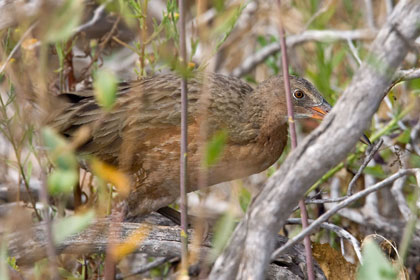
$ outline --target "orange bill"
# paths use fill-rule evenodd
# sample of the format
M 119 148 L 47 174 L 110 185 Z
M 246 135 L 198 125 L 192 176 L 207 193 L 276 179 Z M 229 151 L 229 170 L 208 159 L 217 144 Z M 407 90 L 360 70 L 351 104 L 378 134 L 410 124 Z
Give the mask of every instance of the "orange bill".
M 311 108 L 313 112 L 312 117 L 311 115 L 312 118 L 321 120 L 329 113 L 332 108 L 328 103 L 324 100 L 321 105 L 316 106 L 312 107 Z M 371 145 L 371 143 L 368 137 L 364 134 L 363 134 L 359 140 L 363 143 L 367 145 Z
M 330 111 L 332 107 L 324 100 L 321 104 L 317 106 L 311 107 L 313 113 L 311 117 L 315 119 L 317 119 L 322 120 L 325 116 Z

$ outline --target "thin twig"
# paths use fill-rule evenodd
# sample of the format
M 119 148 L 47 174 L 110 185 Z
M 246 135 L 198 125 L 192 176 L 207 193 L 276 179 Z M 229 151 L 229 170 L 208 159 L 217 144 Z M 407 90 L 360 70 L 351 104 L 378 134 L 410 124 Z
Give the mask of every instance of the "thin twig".
M 365 4 L 365 15 L 367 23 L 369 28 L 375 28 L 375 22 L 373 9 L 372 2 L 371 0 L 364 0 Z
M 328 0 L 328 2 L 324 4 L 322 8 L 317 11 L 317 12 L 312 15 L 310 19 L 309 19 L 305 25 L 304 30 L 308 29 L 312 22 L 322 14 L 328 11 L 329 8 L 332 3 L 333 3 L 332 0 Z
M 383 140 L 381 138 L 373 147 L 369 152 L 367 156 L 364 160 L 363 164 L 359 167 L 359 169 L 349 184 L 347 191 L 347 196 L 351 196 L 353 194 L 353 190 L 356 182 L 358 178 L 362 175 L 363 171 L 383 144 Z
M 188 133 L 188 126 L 187 122 L 188 114 L 188 100 L 187 96 L 188 92 L 187 84 L 187 80 L 184 75 L 181 80 L 181 143 L 180 166 L 180 198 L 181 220 L 181 231 L 180 235 L 182 244 L 181 248 L 181 274 L 188 275 L 188 236 L 187 205 L 187 199 L 186 195 L 187 189 L 187 153 L 188 141 L 187 137 Z M 181 59 L 185 70 L 187 66 L 187 53 L 186 49 L 185 10 L 185 0 L 179 0 L 180 23 L 180 34 L 179 39 Z
M 352 40 L 348 39 L 347 38 L 347 42 L 350 50 L 353 56 L 357 62 L 359 66 L 363 63 L 362 62 L 358 54 L 358 52 Z
M 17 51 L 25 39 L 32 31 L 36 26 L 38 23 L 38 21 L 37 21 L 31 25 L 25 32 L 21 37 L 10 53 L 6 60 L 0 67 L 0 74 L 2 74 L 9 62 Z
M 280 42 L 282 54 L 282 68 L 285 91 L 286 97 L 288 118 L 289 130 L 290 135 L 291 139 L 291 148 L 292 150 L 296 149 L 297 145 L 297 140 L 293 108 L 292 99 L 288 69 L 287 49 L 286 44 L 284 30 L 282 23 L 282 19 L 280 17 L 279 24 L 279 28 Z M 308 235 L 304 240 L 308 279 L 313 280 L 315 279 L 314 272 L 314 267 L 312 257 L 311 241 Z M 308 215 L 304 201 L 300 199 L 299 205 L 301 212 L 302 226 L 304 230 L 308 225 Z M 281 0 L 278 0 L 278 8 L 280 9 L 281 4 Z
M 106 45 L 113 36 L 114 33 L 117 29 L 119 23 L 121 19 L 121 16 L 118 16 L 113 25 L 111 29 L 107 34 L 104 39 L 103 42 L 100 43 L 97 50 L 96 51 L 94 56 L 89 64 L 82 72 L 80 76 L 80 77 L 84 77 L 89 70 L 90 70 L 93 65 L 98 59 L 99 57 L 102 53 L 106 46 Z
M 360 263 L 362 263 L 362 259 L 360 245 L 359 241 L 350 233 L 344 229 L 336 225 L 329 223 L 324 222 L 319 226 L 322 228 L 335 232 L 340 239 L 345 239 L 349 241 L 352 245 L 358 259 Z M 285 222 L 288 224 L 301 224 L 301 219 L 297 218 L 290 218 Z M 314 220 L 310 219 L 308 221 L 310 224 L 314 222 Z
M 380 182 L 372 186 L 349 197 L 343 201 L 339 203 L 322 215 L 314 222 L 307 228 L 303 230 L 296 236 L 283 246 L 275 251 L 272 255 L 272 259 L 278 255 L 283 253 L 291 246 L 302 240 L 306 236 L 308 235 L 314 230 L 322 223 L 327 221 L 330 217 L 336 213 L 341 209 L 351 204 L 359 199 L 388 185 L 399 178 L 406 175 L 415 173 L 419 169 L 401 169 L 401 170 Z
M 286 43 L 289 48 L 292 48 L 297 45 L 308 41 L 331 42 L 342 40 L 369 40 L 373 39 L 377 31 L 370 29 L 362 29 L 358 30 L 308 30 L 296 35 L 289 35 L 286 39 Z M 276 42 L 262 48 L 255 54 L 245 59 L 243 63 L 232 71 L 232 75 L 235 76 L 240 77 L 245 75 L 251 71 L 268 57 L 281 50 L 280 43 Z

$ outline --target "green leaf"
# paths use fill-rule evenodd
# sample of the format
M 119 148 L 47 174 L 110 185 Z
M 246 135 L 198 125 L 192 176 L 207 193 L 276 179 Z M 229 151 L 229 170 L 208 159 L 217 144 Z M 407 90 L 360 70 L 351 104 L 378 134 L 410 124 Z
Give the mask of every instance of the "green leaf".
M 217 162 L 223 151 L 227 140 L 227 132 L 224 130 L 217 132 L 207 144 L 206 150 L 205 167 L 209 167 L 213 165 Z
M 49 152 L 50 157 L 53 164 L 59 168 L 64 170 L 77 169 L 77 160 L 75 155 L 73 151 L 68 147 L 66 142 L 63 137 L 57 134 L 53 129 L 47 127 L 42 130 L 44 142 Z
M 373 241 L 369 239 L 363 247 L 362 255 L 363 257 L 363 264 L 359 268 L 357 274 L 357 280 L 379 280 L 396 279 L 397 273 L 391 264 L 386 258 L 381 251 L 377 244 Z
M 222 251 L 224 248 L 234 229 L 235 225 L 235 218 L 233 213 L 234 212 L 229 210 L 219 219 L 215 226 L 214 238 L 213 241 L 213 248 L 210 254 L 210 258 L 212 262 L 213 262 Z
M 409 129 L 404 130 L 399 136 L 398 136 L 396 140 L 397 140 L 397 142 L 405 144 L 409 143 L 410 139 L 411 139 L 410 136 L 411 130 Z
M 95 217 L 95 213 L 94 210 L 90 210 L 82 214 L 72 216 L 62 219 L 58 221 L 53 224 L 53 231 L 55 245 L 60 243 L 70 236 L 78 233 L 85 229 L 88 225 L 89 226 Z
M 107 110 L 111 110 L 114 104 L 116 98 L 117 84 L 117 79 L 114 74 L 110 70 L 102 69 L 97 72 L 95 76 L 94 87 L 95 96 L 98 102 L 103 108 Z
M 72 192 L 74 187 L 78 181 L 78 175 L 76 170 L 70 170 L 56 169 L 49 175 L 48 180 L 48 189 L 51 195 L 68 194 Z
M 46 36 L 46 40 L 49 42 L 65 41 L 73 35 L 77 26 L 80 24 L 82 18 L 84 5 L 83 4 L 83 0 L 66 0 L 60 7 L 53 12 L 49 21 L 48 28 Z
M 367 166 L 364 171 L 365 174 L 368 174 L 378 178 L 382 179 L 386 178 L 386 175 L 381 165 L 377 165 L 373 166 Z
M 239 203 L 243 212 L 246 212 L 249 205 L 251 201 L 251 197 L 252 198 L 251 194 L 246 188 L 242 187 L 241 187 L 239 195 Z
M 32 162 L 30 159 L 27 164 L 26 169 L 25 177 L 27 178 L 31 178 L 33 165 L 32 166 Z
M 10 257 L 10 255 L 7 259 L 7 262 L 10 267 L 17 271 L 20 271 L 19 265 L 18 267 L 16 260 L 16 257 Z M 1 276 L 0 279 L 2 279 Z
M 62 147 L 66 144 L 64 139 L 55 132 L 52 128 L 48 127 L 47 127 L 42 130 L 42 134 L 44 142 L 48 150 L 54 150 L 58 148 L 58 147 Z

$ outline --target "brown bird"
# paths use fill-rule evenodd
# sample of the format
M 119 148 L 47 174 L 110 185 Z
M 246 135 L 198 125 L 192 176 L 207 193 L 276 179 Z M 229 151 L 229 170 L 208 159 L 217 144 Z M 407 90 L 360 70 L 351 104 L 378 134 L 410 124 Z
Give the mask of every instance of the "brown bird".
M 67 137 L 71 137 L 77 129 L 84 125 L 91 125 L 91 135 L 87 142 L 80 147 L 81 152 L 91 154 L 119 168 L 131 176 L 132 190 L 127 200 L 128 216 L 142 215 L 166 206 L 175 201 L 179 195 L 179 180 L 181 100 L 180 79 L 176 74 L 161 74 L 147 77 L 137 81 L 120 84 L 115 104 L 111 112 L 104 112 L 96 102 L 92 90 L 64 94 L 65 99 L 64 106 L 59 106 L 49 123 Z M 237 78 L 218 74 L 208 74 L 203 84 L 203 75 L 198 75 L 188 80 L 188 156 L 189 192 L 196 190 L 198 185 L 198 175 L 202 166 L 202 157 L 199 146 L 203 143 L 200 131 L 200 126 L 206 118 L 207 139 L 222 130 L 227 132 L 227 139 L 222 153 L 218 161 L 208 169 L 208 186 L 258 173 L 266 169 L 278 160 L 287 142 L 288 124 L 283 79 L 279 76 L 271 77 L 254 88 Z M 331 107 L 312 84 L 303 78 L 290 76 L 291 91 L 293 95 L 295 117 L 322 119 Z

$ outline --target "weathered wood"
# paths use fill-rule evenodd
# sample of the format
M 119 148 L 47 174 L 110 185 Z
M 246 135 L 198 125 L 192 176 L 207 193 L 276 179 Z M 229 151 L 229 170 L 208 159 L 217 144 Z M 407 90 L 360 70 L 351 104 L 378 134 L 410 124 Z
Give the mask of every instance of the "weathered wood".
M 274 248 L 274 237 L 308 188 L 329 169 L 344 159 L 354 146 L 370 122 L 392 81 L 393 74 L 404 58 L 410 48 L 410 42 L 419 35 L 420 27 L 420 2 L 405 0 L 399 2 L 373 42 L 369 56 L 354 76 L 350 85 L 339 100 L 334 108 L 321 125 L 306 138 L 296 150 L 292 152 L 282 166 L 269 180 L 259 195 L 254 201 L 246 216 L 237 227 L 226 249 L 216 262 L 209 279 L 262 279 Z
M 122 244 L 126 238 L 139 229 L 147 227 L 151 229 L 147 238 L 140 243 L 135 253 L 143 253 L 153 257 L 179 257 L 181 245 L 179 235 L 180 227 L 173 225 L 164 218 L 157 214 L 152 214 L 146 218 L 147 222 L 135 223 L 126 222 L 113 224 L 111 227 L 109 219 L 100 219 L 95 221 L 86 229 L 82 232 L 71 236 L 56 246 L 57 253 L 68 254 L 81 254 L 104 253 L 109 244 Z M 45 228 L 44 224 L 37 224 L 25 230 L 13 232 L 3 237 L 7 240 L 9 255 L 16 258 L 17 264 L 21 266 L 30 265 L 37 261 L 47 256 L 46 248 L 47 242 Z M 288 251 L 288 254 L 277 259 L 273 263 L 267 271 L 267 275 L 268 279 L 305 279 L 304 265 L 305 259 L 303 245 L 296 245 Z M 200 255 L 205 258 L 211 247 L 211 235 L 206 238 L 200 249 Z M 315 270 L 317 279 L 325 279 L 323 272 L 317 264 Z M 278 235 L 276 242 L 278 246 L 285 244 L 287 238 Z M 110 232 L 110 228 L 118 228 L 118 232 Z M 190 238 L 194 232 L 190 229 Z

